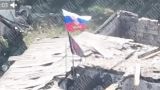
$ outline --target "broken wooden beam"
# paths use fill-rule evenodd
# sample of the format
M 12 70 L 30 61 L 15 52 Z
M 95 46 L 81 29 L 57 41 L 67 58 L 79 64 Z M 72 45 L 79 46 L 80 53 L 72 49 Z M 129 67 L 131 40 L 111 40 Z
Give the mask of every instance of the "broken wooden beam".
M 140 58 L 144 58 L 150 55 L 155 56 L 153 55 L 157 54 L 158 51 L 158 54 L 160 50 L 160 46 L 159 48 L 157 48 L 148 52 L 142 53 L 144 54 L 138 55 L 139 60 Z

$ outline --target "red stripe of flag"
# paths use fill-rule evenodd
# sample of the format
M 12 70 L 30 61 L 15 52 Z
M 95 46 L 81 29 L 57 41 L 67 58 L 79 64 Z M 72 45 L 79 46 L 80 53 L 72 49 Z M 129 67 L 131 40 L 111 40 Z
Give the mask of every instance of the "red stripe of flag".
M 69 24 L 65 24 L 65 27 L 68 32 L 73 32 L 77 30 L 83 31 L 83 30 L 87 29 L 87 25 L 83 24 L 79 24 L 71 23 L 67 23 Z

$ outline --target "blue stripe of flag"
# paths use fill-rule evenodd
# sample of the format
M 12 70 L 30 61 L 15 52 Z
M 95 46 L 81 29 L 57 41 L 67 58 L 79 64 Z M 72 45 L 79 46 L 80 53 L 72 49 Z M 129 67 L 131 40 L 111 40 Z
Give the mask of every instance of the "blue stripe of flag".
M 75 21 L 69 16 L 65 16 L 64 18 L 64 22 L 67 23 L 73 23 Z M 85 24 L 87 21 L 80 18 L 77 18 L 77 21 L 82 24 Z

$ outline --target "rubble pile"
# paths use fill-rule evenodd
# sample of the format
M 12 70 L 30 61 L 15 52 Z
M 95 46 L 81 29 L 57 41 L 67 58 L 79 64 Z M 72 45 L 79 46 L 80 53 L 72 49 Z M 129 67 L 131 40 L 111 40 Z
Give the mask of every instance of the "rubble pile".
M 158 53 L 150 56 L 150 55 L 145 54 L 149 52 L 150 52 L 150 54 L 154 53 L 158 51 L 159 53 L 159 48 L 153 46 L 136 43 L 133 40 L 107 36 L 101 35 L 97 35 L 86 32 L 85 32 L 75 38 L 83 48 L 87 56 L 84 61 L 83 64 L 85 68 L 82 68 L 85 70 L 79 70 L 76 75 L 79 74 L 76 77 L 72 74 L 71 73 L 72 79 L 69 75 L 69 79 L 71 79 L 72 83 L 68 84 L 67 82 L 63 83 L 63 89 L 68 90 L 79 90 L 74 88 L 80 87 L 79 88 L 79 89 L 86 90 L 104 90 L 108 88 L 108 89 L 109 90 L 116 90 L 114 89 L 109 89 L 113 85 L 117 84 L 118 85 L 113 88 L 120 88 L 123 90 L 132 90 L 135 88 L 134 83 L 134 76 L 135 68 L 136 64 L 140 64 L 141 75 L 140 79 L 140 83 L 137 89 L 140 90 L 159 90 L 160 86 L 159 85 L 160 81 L 159 80 L 160 77 L 158 72 L 160 68 L 158 65 L 159 65 L 159 55 Z M 104 85 L 98 84 L 95 80 L 96 75 L 97 75 L 98 78 L 101 78 L 100 72 L 101 74 L 106 73 L 111 77 L 107 77 L 110 82 L 106 80 L 105 80 L 108 86 L 104 87 L 102 86 Z M 93 52 L 98 52 L 98 56 L 96 53 Z M 91 54 L 89 54 L 89 49 Z M 88 81 L 88 78 L 92 78 L 90 79 Z M 102 80 L 100 79 L 96 79 L 97 80 Z M 65 85 L 69 86 L 67 86 L 64 88 Z M 116 74 L 119 73 L 119 75 Z M 61 79 L 64 80 L 64 78 Z M 78 68 L 80 67 L 75 67 Z M 102 68 L 100 69 L 97 68 Z M 89 87 L 86 86 L 91 86 Z
M 157 21 L 144 18 L 139 19 L 137 15 L 133 13 L 125 11 L 121 11 L 111 16 L 96 32 L 100 34 L 95 34 L 87 32 L 84 32 L 79 35 L 75 36 L 74 38 L 78 43 L 84 52 L 84 57 L 79 57 L 75 55 L 72 55 L 69 49 L 69 43 L 67 37 L 50 39 L 44 39 L 39 41 L 35 41 L 30 47 L 30 48 L 26 50 L 24 54 L 20 56 L 10 57 L 8 61 L 16 61 L 10 68 L 2 77 L 0 80 L 0 88 L 6 88 L 3 90 L 31 90 L 29 89 L 38 90 L 62 90 L 60 89 L 69 90 L 114 90 L 118 89 L 127 90 L 134 90 L 132 89 L 141 90 L 160 90 L 160 64 L 160 52 L 159 43 L 159 39 L 157 39 L 159 36 L 159 25 Z M 137 70 L 137 65 L 138 67 L 139 75 L 136 79 L 141 80 L 135 87 L 135 80 Z M 73 65 L 73 59 L 74 61 L 74 68 Z M 148 34 L 150 36 L 144 36 Z M 8 34 L 6 35 L 13 36 Z
M 107 87 L 111 85 L 113 83 L 117 82 L 122 76 L 123 73 L 121 72 L 118 73 L 118 72 L 112 70 L 108 71 L 102 68 L 94 67 L 90 68 L 92 67 L 83 67 L 77 66 L 79 67 L 75 67 L 73 71 L 73 69 L 69 72 L 71 73 L 73 78 L 67 78 L 69 77 L 61 78 L 61 79 L 59 83 L 59 86 L 65 90 L 103 90 Z M 74 76 L 73 74 L 74 72 Z M 113 74 L 114 72 L 114 76 Z
M 160 76 L 159 72 L 160 68 L 159 65 L 160 61 L 159 52 L 160 49 L 154 46 L 147 45 L 136 43 L 133 40 L 115 37 L 101 35 L 99 34 L 93 34 L 88 32 L 84 32 L 79 35 L 74 37 L 83 50 L 85 55 L 81 60 L 78 56 L 74 56 L 75 61 L 74 63 L 76 67 L 71 69 L 72 65 L 72 55 L 69 49 L 69 43 L 67 43 L 67 49 L 65 45 L 69 38 L 64 38 L 46 39 L 38 41 L 32 44 L 26 51 L 23 55 L 19 56 L 10 57 L 8 61 L 15 61 L 15 62 L 4 75 L 0 78 L 0 88 L 6 88 L 3 90 L 24 90 L 22 89 L 29 90 L 31 89 L 36 90 L 62 90 L 60 89 L 69 90 L 77 90 L 76 88 L 83 90 L 114 90 L 116 88 L 120 88 L 123 90 L 129 90 L 134 88 L 134 81 L 133 79 L 135 71 L 135 65 L 139 64 L 141 73 L 140 74 L 140 82 L 137 90 L 160 90 L 160 80 L 159 82 Z M 67 58 L 66 55 L 66 48 L 67 50 Z M 110 89 L 112 86 L 114 89 Z

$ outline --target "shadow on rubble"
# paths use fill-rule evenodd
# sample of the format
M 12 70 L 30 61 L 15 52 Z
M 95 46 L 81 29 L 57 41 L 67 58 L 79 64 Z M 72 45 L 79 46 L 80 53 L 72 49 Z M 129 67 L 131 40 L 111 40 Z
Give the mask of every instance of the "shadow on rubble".
M 117 72 L 113 70 L 107 70 L 97 67 L 75 67 L 74 69 L 73 67 L 69 73 L 68 71 L 65 77 L 56 76 L 55 75 L 54 80 L 58 82 L 58 86 L 63 89 L 66 90 L 105 90 L 107 87 L 116 82 L 121 78 L 124 73 L 122 72 Z
M 100 67 L 90 67 L 82 66 L 84 67 L 78 66 L 79 67 L 71 68 L 71 71 L 68 72 L 64 75 L 60 75 L 54 76 L 50 82 L 49 82 L 43 87 L 37 90 L 44 90 L 52 88 L 53 85 L 57 85 L 64 90 L 107 90 L 135 90 L 132 88 L 135 88 L 134 83 L 134 75 L 129 75 L 125 76 L 123 72 L 116 71 L 111 69 L 109 70 L 104 69 Z M 145 77 L 141 76 L 140 78 L 140 82 L 139 86 L 137 90 L 160 90 L 160 85 L 159 87 L 160 80 L 158 79 L 154 79 L 150 77 Z M 115 86 L 115 89 L 109 89 L 110 87 L 111 86 L 115 84 L 116 85 L 117 83 L 117 86 Z

